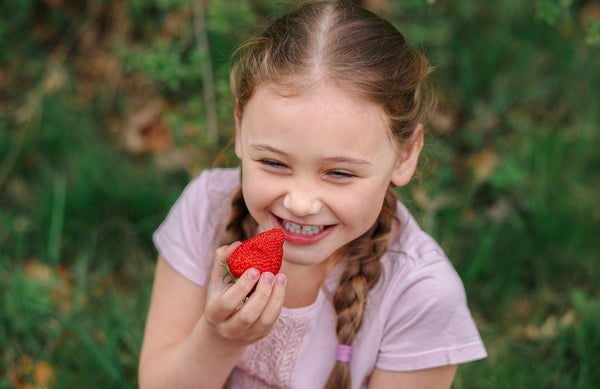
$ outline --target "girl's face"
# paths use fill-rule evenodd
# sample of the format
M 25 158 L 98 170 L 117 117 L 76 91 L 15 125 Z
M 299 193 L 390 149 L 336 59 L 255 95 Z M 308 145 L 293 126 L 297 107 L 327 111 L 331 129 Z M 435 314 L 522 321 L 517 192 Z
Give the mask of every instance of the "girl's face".
M 384 111 L 377 105 L 354 97 L 334 85 L 323 83 L 302 94 L 283 97 L 272 84 L 260 86 L 245 107 L 242 119 L 236 122 L 236 153 L 242 163 L 242 183 L 244 198 L 250 213 L 264 230 L 276 227 L 285 231 L 284 260 L 290 264 L 310 266 L 321 264 L 336 250 L 366 232 L 375 222 L 380 212 L 388 184 L 405 185 L 412 175 L 421 143 L 402 152 L 392 140 Z

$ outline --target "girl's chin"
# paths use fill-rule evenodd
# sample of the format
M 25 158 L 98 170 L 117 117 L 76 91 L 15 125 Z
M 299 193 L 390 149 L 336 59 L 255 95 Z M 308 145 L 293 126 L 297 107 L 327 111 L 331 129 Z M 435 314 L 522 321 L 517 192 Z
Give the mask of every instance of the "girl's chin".
M 284 258 L 283 262 L 282 271 L 285 272 L 287 267 L 319 268 L 324 265 L 324 264 L 329 257 L 327 256 L 323 256 L 323 253 L 318 253 L 321 255 L 312 255 L 311 253 L 307 253 L 304 249 L 308 246 L 298 246 L 287 248 L 284 244 Z M 319 273 L 323 272 L 319 269 Z

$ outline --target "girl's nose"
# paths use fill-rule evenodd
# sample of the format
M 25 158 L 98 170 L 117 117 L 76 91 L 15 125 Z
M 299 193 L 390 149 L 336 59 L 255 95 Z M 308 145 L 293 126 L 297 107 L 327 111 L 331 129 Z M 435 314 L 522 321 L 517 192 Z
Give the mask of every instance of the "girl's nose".
M 288 190 L 283 200 L 284 207 L 296 216 L 306 216 L 316 214 L 321 210 L 322 204 L 313 188 L 309 185 L 295 185 Z

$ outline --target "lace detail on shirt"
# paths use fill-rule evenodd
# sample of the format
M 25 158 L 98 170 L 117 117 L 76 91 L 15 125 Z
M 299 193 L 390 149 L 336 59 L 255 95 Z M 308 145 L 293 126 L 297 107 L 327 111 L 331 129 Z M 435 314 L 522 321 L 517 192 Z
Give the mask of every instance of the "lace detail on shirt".
M 289 388 L 292 382 L 293 375 L 298 358 L 302 349 L 304 339 L 309 329 L 312 316 L 312 311 L 299 315 L 281 314 L 270 333 L 263 339 L 247 347 L 238 364 L 235 376 L 237 387 L 246 389 Z

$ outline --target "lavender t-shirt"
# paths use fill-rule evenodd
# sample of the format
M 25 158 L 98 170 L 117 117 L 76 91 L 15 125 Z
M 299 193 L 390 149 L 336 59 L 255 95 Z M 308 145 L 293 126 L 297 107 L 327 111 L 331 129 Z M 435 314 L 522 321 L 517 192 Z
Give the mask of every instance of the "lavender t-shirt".
M 463 284 L 451 264 L 435 241 L 421 230 L 404 206 L 398 202 L 398 216 L 401 222 L 401 233 L 390 243 L 388 251 L 381 259 L 384 271 L 379 282 L 370 292 L 363 324 L 353 344 L 351 367 L 353 388 L 367 388 L 369 375 L 374 368 L 395 371 L 407 371 L 461 363 L 484 358 L 486 351 L 467 306 Z M 336 316 L 331 300 L 342 270 L 338 267 L 330 275 L 321 289 L 315 302 L 308 306 L 294 309 L 283 308 L 281 315 L 269 335 L 252 345 L 248 346 L 233 372 L 231 388 L 322 388 L 335 362 L 337 340 L 335 332 Z M 240 169 L 215 169 L 205 171 L 189 184 L 155 234 L 154 241 L 162 256 L 183 276 L 201 286 L 207 285 L 214 253 L 224 229 L 224 221 L 229 213 L 231 197 L 240 184 Z

